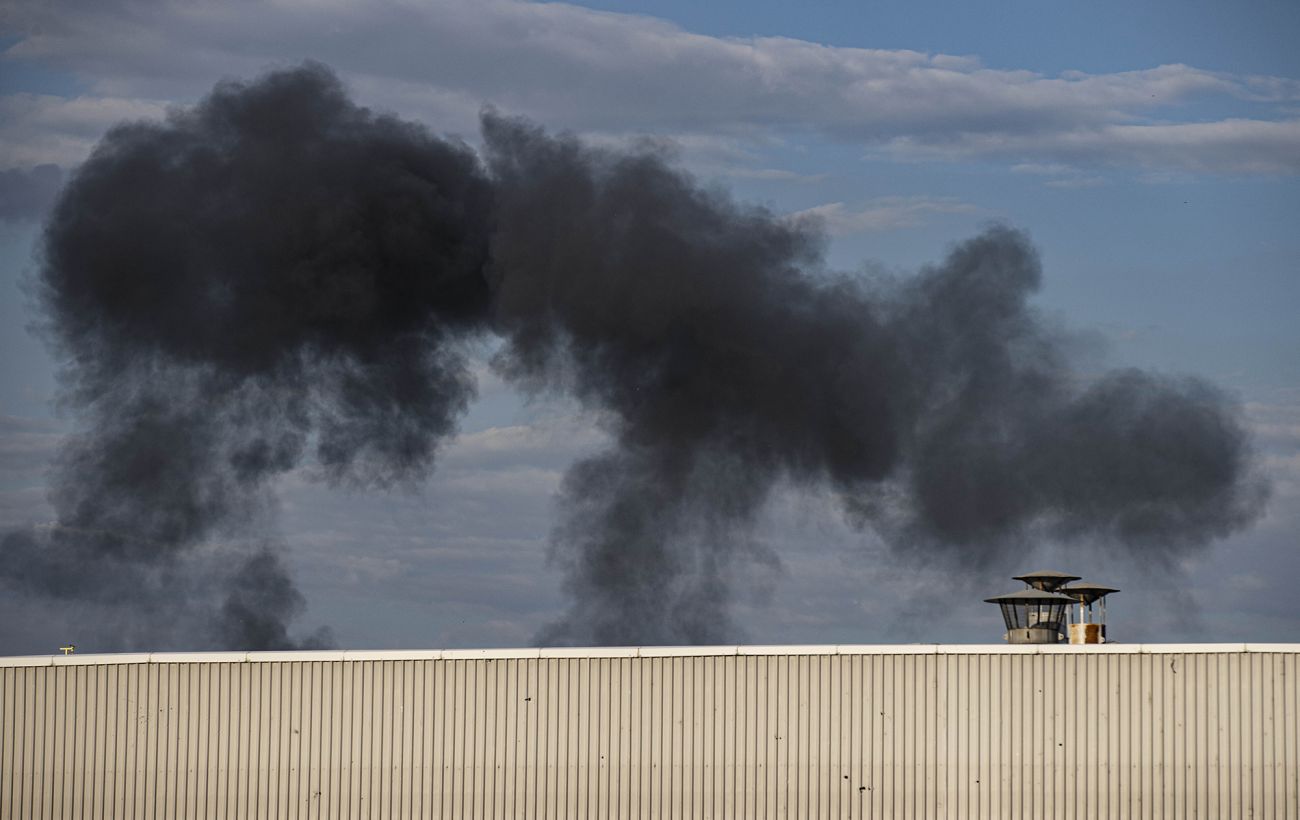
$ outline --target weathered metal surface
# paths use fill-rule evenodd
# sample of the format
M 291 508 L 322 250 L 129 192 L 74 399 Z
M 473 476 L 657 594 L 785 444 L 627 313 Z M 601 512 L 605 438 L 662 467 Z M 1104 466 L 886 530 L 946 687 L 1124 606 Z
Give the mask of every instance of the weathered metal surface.
M 1079 647 L 764 647 L 381 653 L 252 653 L 0 659 L 0 815 L 7 818 L 156 817 L 730 818 L 735 817 L 1299 817 L 1300 645 Z
M 1098 644 L 1103 642 L 1103 625 L 1094 623 L 1070 623 L 1069 628 L 1069 643 L 1074 644 Z

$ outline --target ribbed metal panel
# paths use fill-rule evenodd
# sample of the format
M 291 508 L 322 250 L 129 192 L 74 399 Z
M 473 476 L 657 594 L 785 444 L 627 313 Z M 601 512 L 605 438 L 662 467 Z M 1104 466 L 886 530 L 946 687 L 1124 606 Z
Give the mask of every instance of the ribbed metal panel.
M 1300 646 L 1253 648 L 1144 647 L 1134 651 L 1017 651 L 988 647 L 796 647 L 471 653 L 335 653 L 0 660 L 0 814 L 7 818 L 338 817 L 544 818 L 921 817 L 1300 817 Z

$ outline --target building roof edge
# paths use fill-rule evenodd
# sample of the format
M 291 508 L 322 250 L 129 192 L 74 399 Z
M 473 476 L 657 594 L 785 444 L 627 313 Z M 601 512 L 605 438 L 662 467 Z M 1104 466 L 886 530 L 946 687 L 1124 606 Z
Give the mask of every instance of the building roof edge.
M 755 645 L 538 648 L 393 650 L 330 650 L 254 652 L 172 652 L 42 655 L 0 657 L 0 667 L 59 666 L 119 664 L 218 663 L 255 663 L 329 661 L 492 660 L 516 659 L 669 657 L 742 655 L 749 656 L 902 655 L 1113 654 L 1196 654 L 1275 653 L 1300 654 L 1300 643 L 1213 643 L 1135 644 L 1112 643 L 1095 645 L 923 644 L 820 645 Z

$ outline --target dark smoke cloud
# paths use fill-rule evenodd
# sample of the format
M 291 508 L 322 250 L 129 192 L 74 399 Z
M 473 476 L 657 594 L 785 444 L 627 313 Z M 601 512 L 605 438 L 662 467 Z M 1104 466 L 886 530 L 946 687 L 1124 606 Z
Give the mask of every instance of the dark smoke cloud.
M 60 527 L 40 539 L 27 533 L 28 553 L 8 547 L 3 572 L 25 590 L 58 596 L 81 595 L 62 579 L 75 573 L 106 590 L 130 590 L 142 574 L 164 567 L 180 573 L 189 552 L 214 537 L 248 541 L 241 563 L 198 593 L 181 584 L 185 599 L 158 590 L 159 606 L 219 610 L 211 643 L 248 649 L 287 645 L 285 619 L 298 609 L 298 594 L 256 531 L 266 517 L 269 482 L 301 462 L 308 450 L 329 480 L 380 486 L 421 478 L 474 393 L 459 338 L 483 322 L 488 294 L 481 272 L 486 253 L 490 188 L 469 148 L 431 136 L 423 128 L 357 108 L 322 66 L 269 75 L 253 84 L 222 83 L 196 108 L 171 115 L 165 124 L 126 124 L 110 131 L 72 180 L 47 223 L 40 288 L 52 342 L 65 361 L 66 402 L 85 422 L 53 474 L 52 496 Z M 131 612 L 145 605 L 127 596 Z
M 954 248 L 945 262 L 901 280 L 865 281 L 822 271 L 817 231 L 709 191 L 655 157 L 594 150 L 520 123 L 488 117 L 484 131 L 499 198 L 492 270 L 499 328 L 509 341 L 499 365 L 523 383 L 572 392 L 590 405 L 611 411 L 616 449 L 575 466 L 562 490 L 563 521 L 554 546 L 575 604 L 543 639 L 604 642 L 712 642 L 736 634 L 726 618 L 729 568 L 750 556 L 743 534 L 777 482 L 834 487 L 854 520 L 882 531 L 900 555 L 935 556 L 959 565 L 985 566 L 1032 535 L 1093 539 L 1162 560 L 1244 525 L 1256 515 L 1263 496 L 1249 474 L 1249 444 L 1229 398 L 1203 382 L 1122 371 L 1085 385 L 1070 369 L 1061 334 L 1028 305 L 1042 278 L 1038 257 L 1024 235 L 999 227 Z
M 1024 235 L 998 226 L 954 248 L 944 262 L 904 278 L 847 277 L 823 269 L 821 232 L 701 186 L 657 153 L 598 150 L 491 112 L 483 116 L 484 160 L 462 145 L 351 104 L 328 69 L 313 64 L 244 84 L 222 83 L 203 103 L 160 124 L 116 128 L 72 180 L 49 223 L 41 282 L 51 337 L 67 361 L 67 401 L 86 423 L 61 460 L 53 492 L 60 528 L 7 536 L 2 573 L 22 590 L 73 599 L 92 593 L 58 580 L 69 565 L 112 579 L 168 571 L 199 603 L 220 645 L 283 646 L 302 600 L 264 539 L 272 480 L 310 458 L 327 479 L 377 487 L 423 478 L 473 395 L 464 342 L 486 332 L 504 339 L 495 367 L 524 390 L 572 395 L 601 415 L 614 437 L 611 449 L 574 465 L 563 484 L 552 548 L 573 603 L 538 639 L 556 643 L 701 643 L 735 638 L 728 608 L 737 571 L 777 560 L 752 537 L 757 515 L 780 483 L 837 491 L 851 520 L 882 534 L 900 556 L 936 558 L 960 567 L 986 566 L 1033 537 L 1102 543 L 1151 560 L 1166 561 L 1252 521 L 1264 500 L 1232 401 L 1207 383 L 1122 370 L 1086 380 L 1072 369 L 1060 333 L 1029 306 L 1042 277 L 1038 257 Z M 240 544 L 241 561 L 205 598 L 186 563 L 214 542 Z M 161 610 L 192 602 L 159 594 Z

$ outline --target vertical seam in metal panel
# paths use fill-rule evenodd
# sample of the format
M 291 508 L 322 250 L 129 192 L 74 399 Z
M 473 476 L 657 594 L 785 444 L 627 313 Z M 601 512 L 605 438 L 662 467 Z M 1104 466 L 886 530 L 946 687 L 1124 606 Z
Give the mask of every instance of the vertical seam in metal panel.
M 437 809 L 439 818 L 450 817 L 451 797 L 450 793 L 453 755 L 451 741 L 454 736 L 454 727 L 451 720 L 449 699 L 452 686 L 453 661 L 439 660 L 435 662 L 436 705 L 435 712 L 438 728 L 435 747 L 437 766 Z
M 622 711 L 622 665 L 625 659 L 611 658 L 602 662 L 602 680 L 601 691 L 606 707 L 603 711 L 601 742 L 605 752 L 604 775 L 601 780 L 601 799 L 597 816 L 601 818 L 613 818 L 619 816 L 616 808 L 619 792 L 621 788 L 620 775 L 622 759 L 620 722 Z
M 366 786 L 362 797 L 366 817 L 382 820 L 384 813 L 383 761 L 385 702 L 387 662 L 382 660 L 367 661 L 368 674 L 366 680 L 365 697 L 367 718 L 363 732 L 365 763 L 364 771 Z
M 387 817 L 403 815 L 404 783 L 402 772 L 402 757 L 404 753 L 405 715 L 402 708 L 404 700 L 404 668 L 406 660 L 389 660 L 385 662 L 384 743 L 384 766 L 383 770 L 384 798 L 381 811 Z
M 654 671 L 652 681 L 654 695 L 653 700 L 656 706 L 652 751 L 654 771 L 650 792 L 650 815 L 655 818 L 666 814 L 664 795 L 665 773 L 664 775 L 665 747 L 664 735 L 666 730 L 664 724 L 667 713 L 665 701 L 665 681 L 664 669 L 668 662 L 666 658 L 654 658 L 651 662 Z
M 184 785 L 182 801 L 178 803 L 178 816 L 191 817 L 197 816 L 197 767 L 198 761 L 197 748 L 198 726 L 204 719 L 203 713 L 196 708 L 198 676 L 197 665 L 189 664 L 184 666 L 183 687 L 184 691 L 178 704 L 183 703 L 186 715 L 184 741 L 183 773 L 181 781 Z
M 23 723 L 20 708 L 20 684 L 26 673 L 20 668 L 9 667 L 3 670 L 4 682 L 4 724 L 0 728 L 3 744 L 0 755 L 3 759 L 3 768 L 0 772 L 0 810 L 4 817 L 17 817 L 21 786 L 19 774 L 22 761 L 20 750 L 21 738 L 20 728 Z
M 247 793 L 246 780 L 247 768 L 245 764 L 247 753 L 246 745 L 248 738 L 248 710 L 247 663 L 236 663 L 231 665 L 231 693 L 232 731 L 230 741 L 228 792 L 227 812 L 237 818 L 246 812 L 247 807 L 245 801 Z M 151 668 L 156 668 L 157 664 L 150 664 Z
M 60 817 L 63 806 L 63 788 L 64 748 L 63 735 L 66 730 L 66 712 L 65 705 L 67 673 L 69 667 L 51 667 L 51 687 L 53 694 L 53 704 L 46 707 L 51 729 L 47 742 L 46 788 L 45 793 L 51 817 Z
M 38 811 L 39 801 L 38 780 L 40 776 L 41 762 L 39 756 L 42 752 L 39 737 L 39 721 L 43 720 L 38 706 L 40 702 L 39 689 L 47 670 L 40 668 L 33 668 L 28 671 L 24 695 L 24 702 L 27 707 L 27 717 L 24 728 L 24 759 L 26 763 L 23 817 L 34 817 Z
M 1106 660 L 1106 718 L 1109 724 L 1109 742 L 1106 748 L 1106 814 L 1113 816 L 1121 814 L 1121 804 L 1119 800 L 1119 750 L 1122 738 L 1123 711 L 1119 702 L 1119 689 L 1121 689 L 1122 677 L 1119 673 L 1119 665 L 1128 655 L 1107 655 Z
M 79 762 L 80 777 L 75 787 L 80 793 L 79 800 L 80 810 L 76 812 L 77 816 L 90 817 L 96 805 L 95 798 L 100 781 L 99 764 L 102 759 L 98 756 L 97 747 L 101 735 L 99 723 L 101 716 L 97 701 L 99 696 L 101 667 L 87 667 L 81 671 L 84 684 L 81 690 L 84 718 L 80 731 L 82 756 Z
M 531 802 L 532 792 L 530 785 L 529 772 L 536 766 L 533 751 L 536 745 L 533 734 L 530 729 L 530 722 L 533 714 L 532 705 L 537 696 L 531 675 L 532 660 L 522 658 L 516 665 L 516 678 L 519 682 L 519 692 L 522 697 L 517 715 L 515 730 L 516 734 L 516 743 L 520 744 L 515 777 L 516 799 L 516 809 L 511 812 L 513 817 L 535 817 L 535 808 Z
M 70 771 L 65 771 L 65 791 L 70 792 L 65 799 L 65 806 L 70 805 L 69 816 L 83 816 L 86 785 L 84 778 L 85 766 L 86 727 L 90 720 L 85 700 L 89 683 L 89 667 L 76 667 L 72 679 L 73 694 L 70 700 L 72 707 L 72 719 L 69 723 L 69 736 L 66 741 L 70 751 Z
M 328 817 L 339 818 L 344 816 L 344 800 L 348 790 L 349 765 L 348 728 L 350 713 L 349 697 L 351 693 L 349 683 L 350 663 L 341 659 L 333 665 L 331 681 L 332 692 L 331 735 L 331 784 Z
M 576 776 L 576 755 L 577 737 L 576 712 L 577 711 L 575 678 L 578 673 L 578 658 L 562 660 L 560 682 L 562 699 L 563 717 L 559 724 L 562 735 L 560 763 L 557 767 L 556 793 L 561 817 L 573 818 L 574 806 L 573 782 Z
M 37 717 L 35 691 L 40 670 L 33 668 L 26 668 L 22 671 L 21 712 L 23 717 L 22 736 L 19 740 L 23 767 L 14 775 L 20 783 L 18 790 L 21 794 L 21 799 L 14 802 L 20 811 L 15 812 L 15 817 L 29 817 L 34 807 L 33 779 L 37 764 L 35 756 L 34 723 Z
M 1286 709 L 1286 715 L 1290 715 L 1291 719 L 1286 721 L 1287 731 L 1287 771 L 1290 775 L 1287 791 L 1287 816 L 1300 818 L 1300 659 L 1294 654 L 1287 654 L 1287 664 L 1286 691 L 1291 694 L 1291 703 Z
M 227 812 L 229 816 L 238 817 L 243 816 L 247 810 L 247 748 L 249 727 L 248 690 L 248 664 L 238 662 L 230 665 L 232 731 L 230 740 L 229 777 L 227 784 Z M 151 663 L 150 668 L 157 669 L 159 665 Z
M 245 807 L 246 817 L 259 817 L 260 799 L 262 788 L 262 742 L 264 734 L 262 723 L 262 679 L 263 663 L 248 663 L 249 694 L 248 735 L 249 742 L 245 760 L 247 770 Z
M 1193 776 L 1188 762 L 1193 759 L 1195 742 L 1194 727 L 1195 714 L 1191 705 L 1194 695 L 1194 689 L 1191 682 L 1195 673 L 1194 656 L 1189 655 L 1182 667 L 1180 678 L 1182 698 L 1181 702 L 1182 722 L 1182 753 L 1179 763 L 1179 773 L 1181 780 L 1181 787 L 1177 790 L 1181 793 L 1183 816 L 1191 817 L 1192 807 L 1189 798 L 1193 798 L 1193 788 L 1190 782 Z
M 488 661 L 492 671 L 486 692 L 491 702 L 493 734 L 490 754 L 487 761 L 491 768 L 490 812 L 485 810 L 485 816 L 504 819 L 507 801 L 512 795 L 509 785 L 508 768 L 511 736 L 510 721 L 513 696 L 509 685 L 512 660 L 503 658 Z
M 16 750 L 17 701 L 16 680 L 18 676 L 17 668 L 7 667 L 0 670 L 0 753 L 0 815 L 7 818 L 17 816 L 12 807 L 15 796 L 14 776 L 17 768 L 17 759 Z
M 1212 662 L 1213 672 L 1206 679 L 1207 690 L 1214 696 L 1207 699 L 1212 710 L 1213 741 L 1211 755 L 1213 774 L 1211 781 L 1214 792 L 1213 810 L 1221 816 L 1228 816 L 1231 811 L 1231 791 L 1229 787 L 1229 764 L 1225 761 L 1232 726 L 1227 714 L 1226 706 L 1231 695 L 1227 683 L 1228 660 L 1217 655 Z
M 436 736 L 435 732 L 439 731 L 436 684 L 438 667 L 442 662 L 438 660 L 425 660 L 421 666 L 422 673 L 421 688 L 423 709 L 421 759 L 421 814 L 422 818 L 432 818 L 436 809 L 435 799 L 437 795 L 434 778 L 440 762 L 437 758 Z
M 169 760 L 168 778 L 170 799 L 168 805 L 164 807 L 166 817 L 174 818 L 180 816 L 180 811 L 183 789 L 185 751 L 183 733 L 187 718 L 183 711 L 181 696 L 181 684 L 186 667 L 181 664 L 168 664 L 168 705 L 169 725 L 168 738 Z
M 382 662 L 381 704 L 379 729 L 380 753 L 380 798 L 377 809 L 382 817 L 392 817 L 400 812 L 400 796 L 397 792 L 394 763 L 400 752 L 400 722 L 397 710 L 398 696 L 396 688 L 400 679 L 400 661 L 386 660 Z
M 373 817 L 376 791 L 375 770 L 375 738 L 377 733 L 375 729 L 378 705 L 376 679 L 380 672 L 381 661 L 358 661 L 359 683 L 355 696 L 359 702 L 360 721 L 357 725 L 355 749 L 357 758 L 354 764 L 355 804 L 360 816 Z
M 568 817 L 568 807 L 565 797 L 567 779 L 568 747 L 568 719 L 569 715 L 568 702 L 569 690 L 568 681 L 570 673 L 568 659 L 555 659 L 552 676 L 555 690 L 554 699 L 555 710 L 551 724 L 554 739 L 552 772 L 548 789 L 551 817 Z
M 56 745 L 54 741 L 53 714 L 54 710 L 51 705 L 56 699 L 57 674 L 58 668 L 48 667 L 43 670 L 43 718 L 39 723 L 41 730 L 39 747 L 40 773 L 40 789 L 37 795 L 39 799 L 37 812 L 41 817 L 52 816 L 52 782 L 54 773 L 53 752 Z
M 552 745 L 556 740 L 556 733 L 554 729 L 557 692 L 552 683 L 553 672 L 558 665 L 558 659 L 539 659 L 539 698 L 545 690 L 543 701 L 545 709 L 538 714 L 539 726 L 537 734 L 539 741 L 539 751 L 542 761 L 539 778 L 537 799 L 539 804 L 538 816 L 553 817 L 554 813 L 551 809 L 554 793 L 552 786 L 551 773 L 555 764 Z
M 1116 766 L 1118 787 L 1117 800 L 1121 811 L 1128 817 L 1138 816 L 1137 797 L 1137 786 L 1140 782 L 1140 773 L 1136 770 L 1135 738 L 1140 738 L 1141 732 L 1140 716 L 1136 713 L 1136 704 L 1140 691 L 1138 684 L 1137 656 L 1123 656 L 1118 659 L 1117 718 L 1123 730 L 1117 750 Z
M 497 774 L 498 762 L 503 751 L 499 741 L 503 718 L 499 701 L 501 661 L 494 659 L 488 659 L 483 662 L 483 683 L 481 689 L 488 719 L 485 723 L 483 750 L 484 784 L 483 807 L 480 813 L 485 818 L 496 817 L 500 806 L 500 795 L 498 789 L 499 778 Z
M 1250 808 L 1253 817 L 1262 816 L 1264 798 L 1262 729 L 1259 723 L 1259 714 L 1260 666 L 1263 656 L 1259 653 L 1246 654 L 1246 665 L 1248 669 L 1248 688 L 1244 693 L 1250 708 L 1250 718 L 1247 724 L 1250 728 L 1252 758 L 1252 784 Z
M 87 721 L 84 698 L 87 684 L 87 669 L 83 667 L 70 668 L 69 682 L 70 690 L 68 701 L 71 716 L 68 722 L 64 741 L 65 745 L 64 802 L 66 816 L 80 816 L 84 791 L 82 777 L 85 742 L 84 725 Z
M 695 742 L 699 741 L 695 728 L 695 714 L 700 706 L 695 696 L 695 665 L 699 660 L 694 658 L 681 658 L 681 817 L 697 817 L 694 800 L 695 778 L 695 767 L 698 763 L 698 759 L 695 755 Z
M 332 783 L 330 771 L 334 757 L 333 731 L 334 725 L 332 708 L 333 702 L 333 675 L 338 663 L 334 661 L 311 661 L 313 685 L 314 717 L 312 728 L 313 788 L 309 795 L 312 816 L 318 818 L 326 816 L 326 807 L 330 804 Z
M 282 733 L 283 729 L 283 700 L 282 681 L 283 664 L 268 662 L 263 684 L 264 690 L 263 699 L 265 714 L 263 730 L 266 736 L 265 772 L 265 795 L 261 803 L 266 817 L 280 817 L 279 811 L 282 779 L 283 759 Z
M 32 817 L 45 815 L 45 795 L 47 775 L 49 767 L 47 733 L 45 729 L 49 713 L 49 689 L 55 669 L 46 666 L 38 673 L 35 702 L 41 706 L 35 712 L 35 731 L 32 759 Z
M 76 667 L 54 667 L 56 699 L 54 706 L 54 731 L 52 747 L 52 777 L 50 795 L 51 806 L 57 817 L 67 816 L 69 807 L 68 768 L 69 737 L 71 733 L 71 725 L 76 716 L 71 712 L 72 696 L 72 681 Z
M 209 665 L 204 664 L 195 668 L 192 684 L 193 689 L 191 702 L 196 718 L 194 723 L 192 743 L 194 761 L 193 792 L 194 817 L 202 816 L 206 813 L 208 796 L 208 774 L 207 767 L 210 761 L 208 754 L 209 734 L 211 730 L 210 713 L 207 702 Z
M 502 705 L 499 736 L 503 738 L 499 755 L 501 774 L 500 798 L 498 816 L 502 818 L 518 817 L 516 808 L 517 796 L 517 782 L 515 776 L 518 749 L 516 742 L 518 737 L 517 726 L 520 705 L 517 669 L 519 661 L 515 659 L 504 659 L 499 674 L 498 696 Z
M 66 757 L 66 734 L 68 729 L 67 696 L 69 667 L 53 667 L 52 672 L 54 699 L 52 706 L 51 726 L 52 730 L 48 740 L 47 799 L 53 817 L 61 817 L 65 809 Z
M 1267 817 L 1277 817 L 1277 785 L 1274 769 L 1276 758 L 1276 745 L 1275 732 L 1272 726 L 1271 716 L 1274 712 L 1274 682 L 1276 675 L 1271 654 L 1260 654 L 1261 669 L 1259 694 L 1260 698 L 1261 731 L 1262 775 L 1264 790 L 1264 800 L 1263 811 Z
M 204 664 L 195 669 L 194 692 L 194 709 L 204 718 L 195 722 L 194 753 L 194 817 L 207 816 L 211 808 L 211 773 L 208 768 L 212 766 L 212 664 Z
M 321 794 L 316 806 L 317 817 L 330 817 L 334 812 L 339 792 L 336 773 L 340 765 L 339 744 L 341 724 L 337 700 L 341 687 L 342 662 L 332 660 L 321 663 L 319 683 L 322 691 L 320 736 L 317 742 L 321 750 L 319 790 Z
M 587 688 L 584 721 L 587 730 L 585 736 L 586 754 L 581 758 L 586 768 L 585 782 L 580 782 L 579 791 L 586 797 L 583 806 L 583 817 L 588 819 L 596 815 L 594 809 L 599 791 L 599 780 L 601 775 L 599 730 L 602 717 L 600 706 L 600 687 L 599 678 L 603 661 L 597 657 L 588 661 L 584 684 Z
M 412 778 L 414 731 L 413 719 L 414 713 L 413 690 L 415 661 L 405 660 L 396 663 L 396 668 L 401 672 L 396 677 L 395 686 L 400 690 L 399 695 L 394 701 L 395 735 L 397 742 L 393 767 L 396 794 L 394 800 L 394 810 L 403 817 L 411 818 L 415 798 Z

